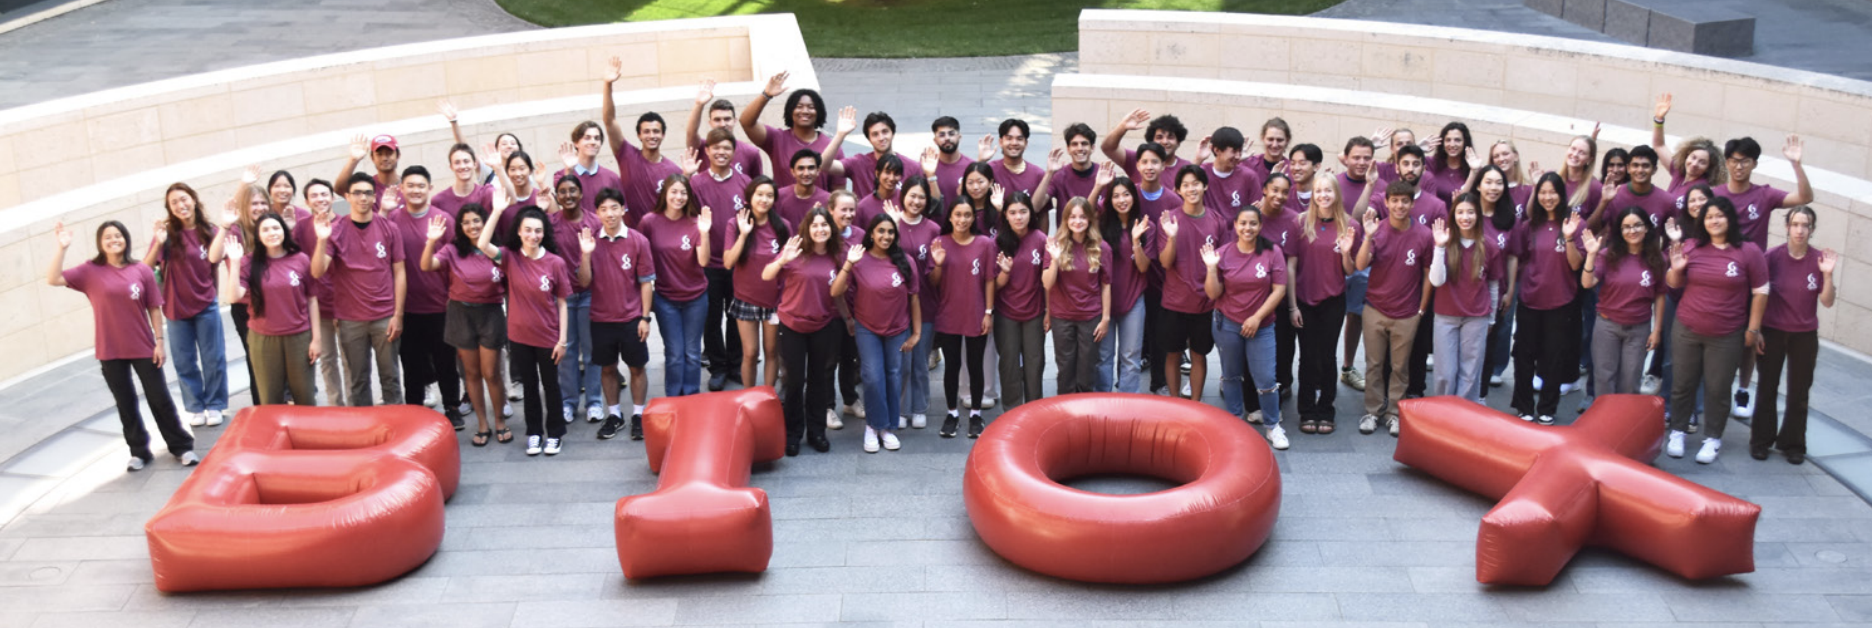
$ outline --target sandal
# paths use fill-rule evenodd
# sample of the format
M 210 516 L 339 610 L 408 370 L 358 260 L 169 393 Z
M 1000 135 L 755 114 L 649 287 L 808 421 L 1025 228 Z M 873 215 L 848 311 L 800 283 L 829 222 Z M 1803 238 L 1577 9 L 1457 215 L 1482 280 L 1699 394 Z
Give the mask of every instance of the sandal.
M 489 431 L 478 431 L 473 436 L 471 440 L 471 444 L 476 447 L 485 447 L 488 443 L 489 438 L 493 433 Z
M 495 431 L 495 438 L 498 443 L 509 443 L 513 441 L 514 437 L 510 429 L 506 428 L 501 428 Z
M 1313 434 L 1317 433 L 1317 429 L 1318 421 L 1313 419 L 1307 419 L 1300 421 L 1299 428 L 1302 433 L 1309 434 Z
M 1316 433 L 1323 435 L 1332 434 L 1335 430 L 1335 424 L 1333 420 L 1319 420 L 1317 422 Z

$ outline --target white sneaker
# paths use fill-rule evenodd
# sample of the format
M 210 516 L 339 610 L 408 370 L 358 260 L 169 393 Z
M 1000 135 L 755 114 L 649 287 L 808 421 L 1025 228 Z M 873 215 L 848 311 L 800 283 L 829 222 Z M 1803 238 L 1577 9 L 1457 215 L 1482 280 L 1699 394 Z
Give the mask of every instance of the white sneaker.
M 1504 385 L 1504 380 L 1502 376 L 1498 374 L 1494 375 L 1491 375 L 1488 381 L 1490 385 L 1499 387 Z
M 195 452 L 191 450 L 183 453 L 177 456 L 178 461 L 182 466 L 189 467 L 196 466 L 201 461 Z
M 1434 367 L 1436 362 L 1434 354 L 1426 355 L 1425 362 L 1425 367 Z
M 865 409 L 861 402 L 857 404 L 847 404 L 845 407 L 845 412 L 858 419 L 866 419 Z
M 909 417 L 901 415 L 898 418 L 897 429 L 904 429 L 908 427 Z
M 425 386 L 424 390 L 423 403 L 426 407 L 435 408 L 438 404 L 438 398 L 434 386 Z
M 1362 434 L 1370 434 L 1377 430 L 1378 418 L 1373 415 L 1367 414 L 1362 417 L 1358 425 L 1358 431 Z
M 545 442 L 544 451 L 545 455 L 551 456 L 556 455 L 562 451 L 562 439 L 558 438 L 547 438 Z
M 569 407 L 562 407 L 562 417 L 565 423 L 572 423 L 575 419 L 573 409 Z
M 1400 422 L 1399 417 L 1395 416 L 1387 417 L 1387 427 L 1390 435 L 1394 437 L 1399 436 L 1400 428 Z
M 1705 438 L 1699 451 L 1694 458 L 1698 463 L 1705 464 L 1713 463 L 1718 457 L 1721 445 L 1721 440 L 1717 438 Z
M 863 448 L 866 453 L 878 453 L 880 446 L 879 438 L 875 429 L 867 426 L 865 430 L 863 441 Z
M 193 427 L 201 427 L 205 425 L 204 415 L 201 413 L 195 413 L 185 412 L 184 414 L 188 424 Z
M 837 410 L 829 409 L 826 416 L 826 425 L 828 429 L 835 430 L 840 430 L 844 425 L 842 419 Z
M 1192 389 L 1190 383 L 1186 380 L 1181 384 L 1180 395 L 1184 398 L 1189 398 L 1192 394 Z
M 927 416 L 924 414 L 913 414 L 910 419 L 910 427 L 917 429 L 924 429 L 927 425 Z
M 1521 415 L 1520 417 L 1523 421 L 1532 423 L 1537 419 L 1531 415 Z
M 458 414 L 464 416 L 471 416 L 473 412 L 473 405 L 468 401 L 464 401 L 458 406 L 457 410 Z
M 529 435 L 527 438 L 527 445 L 525 451 L 526 455 L 531 456 L 539 455 L 542 451 L 542 438 L 537 435 Z
M 1560 394 L 1563 395 L 1569 394 L 1575 390 L 1582 387 L 1576 381 L 1572 382 L 1565 382 L 1560 385 Z
M 1748 419 L 1752 419 L 1754 408 L 1754 402 L 1751 394 L 1746 388 L 1736 387 L 1732 395 L 1736 403 L 1732 407 L 1731 416 L 1735 418 Z
M 981 404 L 981 409 L 993 409 L 996 405 L 996 399 L 991 397 L 984 397 L 984 398 Z
M 1269 428 L 1266 434 L 1267 439 L 1274 450 L 1286 450 L 1290 447 L 1290 442 L 1283 429 L 1278 424 Z
M 1672 458 L 1682 458 L 1684 454 L 1684 448 L 1685 432 L 1681 431 L 1673 430 L 1669 433 L 1665 450 L 1666 455 Z
M 504 403 L 502 409 L 503 418 L 512 418 L 515 412 L 513 406 L 509 403 Z
M 605 417 L 604 409 L 598 405 L 593 405 L 588 408 L 586 416 L 588 422 L 593 423 L 601 422 Z
M 139 471 L 145 468 L 147 464 L 144 460 L 133 455 L 128 461 L 125 469 L 129 472 L 134 472 Z
M 1248 414 L 1245 419 L 1250 425 L 1260 425 L 1264 423 L 1265 419 L 1262 411 L 1257 410 Z
M 896 451 L 900 449 L 901 444 L 898 438 L 891 432 L 886 431 L 881 434 L 882 445 L 885 450 Z
M 1160 387 L 1153 390 L 1151 394 L 1158 396 L 1169 396 L 1169 393 L 1167 387 Z
M 1542 377 L 1538 375 L 1535 375 L 1532 381 L 1533 391 L 1538 394 L 1538 392 L 1544 389 L 1544 381 Z
M 224 421 L 224 417 L 222 411 L 213 409 L 209 409 L 204 412 L 204 418 L 206 426 L 212 427 L 222 425 Z
M 1550 426 L 1555 424 L 1555 418 L 1550 415 L 1543 415 L 1538 418 L 1537 422 L 1541 425 L 1546 425 Z
M 1646 395 L 1657 395 L 1661 388 L 1661 378 L 1654 375 L 1646 374 L 1642 380 L 1639 392 Z

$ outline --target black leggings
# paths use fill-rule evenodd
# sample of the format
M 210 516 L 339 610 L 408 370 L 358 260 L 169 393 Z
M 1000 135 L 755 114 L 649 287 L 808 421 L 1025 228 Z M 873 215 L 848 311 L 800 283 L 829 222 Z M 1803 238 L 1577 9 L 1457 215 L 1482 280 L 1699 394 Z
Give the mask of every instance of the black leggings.
M 147 462 L 152 459 L 148 434 L 138 408 L 137 391 L 131 380 L 132 371 L 143 387 L 148 405 L 170 453 L 177 455 L 193 450 L 193 436 L 181 424 L 174 404 L 169 394 L 162 369 L 156 366 L 151 358 L 101 360 L 102 373 L 115 402 L 126 442 L 132 455 Z
M 1296 408 L 1302 420 L 1334 421 L 1337 386 L 1338 341 L 1344 324 L 1346 298 L 1342 293 L 1310 305 L 1302 302 L 1297 305 L 1303 319 L 1303 325 L 1299 330 L 1299 369 Z
M 562 402 L 562 392 L 560 388 L 557 364 L 552 360 L 552 348 L 531 346 L 518 342 L 512 342 L 510 348 L 523 392 L 523 409 L 528 436 L 563 437 L 566 430 L 566 423 L 557 412 L 549 418 L 545 416 L 544 408 L 560 409 Z
M 833 404 L 832 374 L 841 352 L 841 337 L 845 336 L 843 322 L 835 320 L 812 332 L 797 332 L 782 322 L 779 329 L 779 340 L 783 370 L 782 405 L 788 444 L 798 444 L 803 435 L 818 439 L 824 438 L 826 422 L 822 415 Z
M 1515 335 L 1513 349 L 1515 383 L 1510 406 L 1522 416 L 1556 416 L 1561 396 L 1560 385 L 1578 379 L 1577 337 L 1580 324 L 1578 299 L 1554 309 L 1542 310 L 1529 307 L 1524 302 L 1517 305 Z M 1538 374 L 1542 380 L 1541 390 L 1535 390 L 1532 379 Z
M 978 383 L 971 387 L 971 409 L 979 410 L 981 406 L 983 374 L 981 367 L 987 343 L 987 336 L 964 336 L 952 334 L 936 333 L 935 346 L 943 354 L 944 374 L 944 393 L 949 412 L 957 412 L 959 377 L 962 366 L 966 364 L 972 382 Z M 958 354 L 966 350 L 966 356 Z
M 244 303 L 235 303 L 229 305 L 229 312 L 237 334 L 237 338 L 242 345 L 244 355 L 246 355 L 246 367 L 249 377 L 249 390 L 253 405 L 261 405 L 256 376 L 253 364 L 253 358 L 250 350 L 248 337 L 250 314 L 249 305 Z

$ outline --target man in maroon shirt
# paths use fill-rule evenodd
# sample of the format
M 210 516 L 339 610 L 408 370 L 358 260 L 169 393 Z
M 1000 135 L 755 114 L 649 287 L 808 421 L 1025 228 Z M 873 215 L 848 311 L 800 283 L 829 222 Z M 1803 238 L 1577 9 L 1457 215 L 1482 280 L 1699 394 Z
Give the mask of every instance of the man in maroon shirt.
M 437 384 L 441 397 L 438 405 L 458 431 L 466 426 L 458 410 L 461 400 L 461 381 L 456 368 L 456 350 L 444 341 L 448 284 L 446 270 L 424 271 L 417 265 L 416 271 L 405 273 L 405 332 L 398 344 L 398 352 L 404 376 L 404 404 L 422 405 L 427 385 Z M 431 211 L 431 178 L 427 169 L 417 164 L 404 169 L 401 184 L 404 209 L 385 214 L 386 221 L 397 229 L 406 260 L 420 258 L 427 241 L 427 233 L 433 216 L 443 217 L 451 234 L 454 230 L 454 221 L 445 211 Z
M 998 133 L 1002 158 L 989 164 L 995 175 L 995 183 L 1001 186 L 1008 197 L 1015 192 L 1023 192 L 1031 197 L 1040 186 L 1046 171 L 1040 166 L 1024 160 L 1024 154 L 1030 135 L 1029 125 L 1023 120 L 1012 118 L 1004 120 L 999 126 Z M 1036 226 L 1043 225 L 1043 221 L 1036 221 Z
M 636 134 L 642 147 L 629 144 L 617 122 L 617 114 L 612 95 L 613 85 L 621 76 L 621 59 L 612 56 L 609 70 L 603 80 L 601 118 L 610 139 L 610 148 L 619 167 L 617 174 L 625 199 L 629 223 L 635 225 L 643 215 L 654 210 L 665 178 L 672 175 L 684 175 L 694 167 L 685 167 L 678 159 L 661 154 L 661 147 L 666 138 L 667 124 L 660 114 L 652 111 L 641 114 L 636 123 Z M 596 194 L 602 186 L 586 185 L 580 208 L 585 212 L 594 212 Z M 699 151 L 691 149 L 692 156 Z
M 376 210 L 386 213 L 400 208 L 402 201 L 400 182 L 397 172 L 400 159 L 400 149 L 396 139 L 390 135 L 379 135 L 369 138 L 360 134 L 353 138 L 348 156 L 335 181 L 343 183 L 350 180 L 360 161 L 368 157 L 375 171 L 374 180 L 377 196 L 374 200 Z
M 951 116 L 941 116 L 933 121 L 931 129 L 937 153 L 933 162 L 929 153 L 924 154 L 919 165 L 935 179 L 942 202 L 931 205 L 946 208 L 958 197 L 965 169 L 976 161 L 984 161 L 991 157 L 994 149 L 992 136 L 983 136 L 978 143 L 978 156 L 974 160 L 960 153 L 959 148 L 961 137 L 959 122 Z
M 1797 190 L 1791 194 L 1772 186 L 1752 183 L 1751 178 L 1761 153 L 1760 144 L 1750 136 L 1725 142 L 1724 153 L 1729 183 L 1716 189 L 1717 195 L 1732 201 L 1745 239 L 1766 251 L 1770 220 L 1774 210 L 1799 206 L 1812 202 L 1813 194 L 1802 163 L 1803 144 L 1797 135 L 1789 135 L 1783 149 L 1783 155 L 1793 169 Z M 1754 352 L 1744 351 L 1734 396 L 1735 404 L 1732 414 L 1742 418 L 1753 417 L 1754 405 L 1749 394 L 1754 368 Z
M 736 125 L 736 114 L 735 105 L 727 99 L 713 99 L 713 90 L 716 84 L 713 79 L 703 79 L 686 125 L 687 146 L 695 147 L 702 146 L 704 134 L 699 126 L 706 106 L 709 129 L 733 129 Z M 750 179 L 764 175 L 762 152 L 751 142 L 741 141 L 736 143 L 732 163 L 736 172 Z
M 1428 228 L 1414 223 L 1410 217 L 1413 198 L 1421 190 L 1401 180 L 1389 184 L 1385 198 L 1388 220 L 1381 224 L 1374 214 L 1364 218 L 1365 234 L 1357 255 L 1357 267 L 1372 270 L 1364 320 L 1366 363 L 1365 415 L 1358 426 L 1361 433 L 1370 435 L 1382 420 L 1393 436 L 1398 436 L 1397 402 L 1405 396 L 1407 365 L 1422 317 L 1430 302 L 1429 279 L 1432 239 Z
M 318 235 L 311 261 L 314 279 L 333 274 L 335 305 L 348 390 L 347 399 L 353 406 L 372 406 L 369 377 L 374 363 L 385 406 L 404 401 L 397 360 L 406 294 L 405 253 L 396 230 L 385 221 L 379 222 L 374 200 L 380 195 L 373 178 L 357 172 L 348 177 L 344 188 L 351 207 L 349 215 L 327 223 L 314 223 Z
M 821 153 L 821 158 L 834 178 L 842 177 L 850 181 L 852 191 L 860 200 L 873 196 L 878 185 L 877 164 L 887 156 L 894 155 L 893 147 L 896 125 L 894 121 L 886 112 L 874 112 L 867 114 L 861 128 L 857 123 L 855 108 L 847 106 L 841 110 L 833 138 Z M 849 132 L 862 128 L 873 151 L 836 159 L 833 154 L 840 149 Z M 917 162 L 900 155 L 903 170 L 891 192 L 893 202 L 901 192 L 901 182 L 911 177 L 923 175 L 923 170 Z
M 725 314 L 733 296 L 733 272 L 723 265 L 722 255 L 728 248 L 725 240 L 729 227 L 746 205 L 743 195 L 750 178 L 734 170 L 735 147 L 739 144 L 729 130 L 718 128 L 709 131 L 705 147 L 710 167 L 690 177 L 691 188 L 701 206 L 711 208 L 713 220 L 709 234 L 711 258 L 704 270 L 708 283 L 708 307 L 703 330 L 704 358 L 712 373 L 708 385 L 710 391 L 721 391 L 730 380 L 740 383 L 742 349 L 739 332 L 733 319 Z
M 1166 114 L 1151 118 L 1149 112 L 1143 109 L 1136 109 L 1119 122 L 1107 135 L 1101 146 L 1102 152 L 1136 181 L 1136 151 L 1122 149 L 1124 136 L 1129 130 L 1143 129 L 1149 141 L 1163 147 L 1167 155 L 1163 172 L 1174 173 L 1190 163 L 1176 155 L 1181 143 L 1187 138 L 1188 130 L 1174 115 Z
M 1063 212 L 1054 208 L 1063 208 L 1069 200 L 1075 197 L 1089 197 L 1096 185 L 1099 169 L 1091 160 L 1092 149 L 1096 139 L 1095 132 L 1085 123 L 1074 123 L 1065 129 L 1066 146 L 1055 146 L 1049 153 L 1047 171 L 1033 197 L 1036 211 L 1043 216 L 1052 212 L 1056 217 L 1052 220 L 1038 223 L 1044 232 L 1048 223 L 1063 219 Z M 1088 198 L 1098 207 L 1097 199 Z

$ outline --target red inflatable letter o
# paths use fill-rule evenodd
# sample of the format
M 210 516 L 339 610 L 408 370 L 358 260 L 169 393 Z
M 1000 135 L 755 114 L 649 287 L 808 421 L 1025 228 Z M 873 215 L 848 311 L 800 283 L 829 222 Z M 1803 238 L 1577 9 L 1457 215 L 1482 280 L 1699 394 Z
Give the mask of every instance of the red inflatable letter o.
M 1092 582 L 1151 583 L 1183 581 L 1213 574 L 1245 560 L 1264 543 L 1279 512 L 1280 474 L 1268 444 L 1249 425 L 1217 408 L 1184 400 L 1132 394 L 1078 394 L 1031 401 L 999 417 L 975 445 L 966 464 L 964 496 L 969 516 L 979 536 L 1000 555 L 1028 569 L 1067 579 Z M 1104 495 L 1059 485 L 1057 480 L 1097 473 L 1139 474 L 1182 482 L 1176 489 L 1140 495 Z

